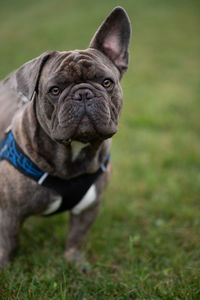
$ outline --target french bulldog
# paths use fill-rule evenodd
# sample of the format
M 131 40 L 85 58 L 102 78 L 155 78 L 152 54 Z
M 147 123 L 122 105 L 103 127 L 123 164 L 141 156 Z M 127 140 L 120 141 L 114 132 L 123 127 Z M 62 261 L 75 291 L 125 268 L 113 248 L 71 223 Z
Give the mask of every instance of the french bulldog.
M 26 63 L 0 83 L 0 265 L 4 266 L 12 259 L 17 248 L 20 228 L 27 217 L 33 215 L 50 215 L 60 211 L 61 206 L 70 210 L 70 227 L 64 254 L 66 260 L 81 264 L 85 262 L 81 249 L 82 242 L 88 230 L 98 215 L 101 196 L 110 177 L 111 163 L 109 157 L 112 136 L 116 133 L 122 104 L 122 90 L 119 82 L 128 66 L 128 51 L 131 29 L 129 18 L 123 8 L 117 6 L 104 21 L 92 39 L 88 49 L 61 52 L 55 51 L 49 51 Z

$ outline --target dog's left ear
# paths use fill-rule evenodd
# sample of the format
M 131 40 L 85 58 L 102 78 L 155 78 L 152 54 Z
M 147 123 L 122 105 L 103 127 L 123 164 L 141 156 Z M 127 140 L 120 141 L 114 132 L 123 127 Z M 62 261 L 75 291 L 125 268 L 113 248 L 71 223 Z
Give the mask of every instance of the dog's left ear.
M 119 70 L 121 75 L 121 77 L 128 67 L 128 57 L 129 59 L 128 50 L 131 32 L 131 26 L 130 21 L 127 14 L 124 9 L 120 7 L 116 7 L 111 13 L 105 20 L 99 28 L 93 38 L 89 46 L 98 50 L 104 53 L 114 64 Z
M 29 61 L 20 67 L 16 72 L 17 90 L 30 100 L 31 100 L 33 95 L 35 91 L 37 92 L 38 85 L 42 69 L 45 64 L 49 59 L 51 57 L 57 52 L 54 51 L 50 51 L 44 53 L 38 57 Z

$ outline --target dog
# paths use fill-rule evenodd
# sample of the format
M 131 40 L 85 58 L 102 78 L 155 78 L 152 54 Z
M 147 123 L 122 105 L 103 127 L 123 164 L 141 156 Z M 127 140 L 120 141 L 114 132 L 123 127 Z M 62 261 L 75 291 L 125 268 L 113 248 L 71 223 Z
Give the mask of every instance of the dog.
M 61 52 L 57 51 L 49 51 L 26 63 L 0 83 L 0 208 L 0 265 L 4 266 L 11 261 L 17 248 L 19 231 L 25 219 L 32 215 L 40 215 L 49 216 L 67 209 L 70 213 L 70 227 L 64 254 L 66 260 L 81 264 L 85 262 L 81 249 L 82 242 L 88 230 L 98 215 L 101 197 L 110 177 L 111 164 L 110 155 L 111 137 L 116 133 L 122 104 L 122 90 L 120 84 L 120 80 L 128 67 L 129 56 L 128 52 L 131 30 L 130 21 L 124 9 L 117 6 L 104 21 L 95 34 L 91 41 L 88 49 Z

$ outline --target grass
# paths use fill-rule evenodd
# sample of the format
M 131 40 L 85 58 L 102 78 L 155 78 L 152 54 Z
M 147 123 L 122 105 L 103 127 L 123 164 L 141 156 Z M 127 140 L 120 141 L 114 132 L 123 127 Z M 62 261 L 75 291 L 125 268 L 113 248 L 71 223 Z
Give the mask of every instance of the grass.
M 200 50 L 199 31 L 199 1 L 173 0 L 164 1 L 150 0 L 115 1 L 47 0 L 24 1 L 2 0 L 0 14 L 0 37 L 1 41 L 0 54 L 0 77 L 3 77 L 26 61 L 49 49 L 63 50 L 77 48 L 86 48 L 94 32 L 103 19 L 114 6 L 121 5 L 128 11 L 133 24 L 133 37 L 131 47 L 131 57 L 129 70 L 122 82 L 124 93 L 124 105 L 118 134 L 114 137 L 112 150 L 113 174 L 111 182 L 104 196 L 101 214 L 88 235 L 84 248 L 92 265 L 91 274 L 87 276 L 78 271 L 71 265 L 67 265 L 62 257 L 67 231 L 67 218 L 66 214 L 45 219 L 39 218 L 31 218 L 25 223 L 20 238 L 20 246 L 15 262 L 0 274 L 0 299 L 56 299 L 82 299 L 200 299 L 200 240 L 199 236 L 200 218 L 200 150 L 199 93 L 200 64 L 199 57 Z

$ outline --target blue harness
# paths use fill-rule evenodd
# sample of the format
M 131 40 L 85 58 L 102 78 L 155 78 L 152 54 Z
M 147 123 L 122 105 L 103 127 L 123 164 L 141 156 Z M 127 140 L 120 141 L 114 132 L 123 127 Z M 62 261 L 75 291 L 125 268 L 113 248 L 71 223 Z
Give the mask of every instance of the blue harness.
M 49 188 L 55 191 L 62 196 L 62 203 L 60 207 L 54 212 L 47 215 L 49 216 L 63 211 L 72 209 L 76 205 L 79 203 L 91 186 L 97 179 L 106 169 L 109 161 L 110 154 L 107 156 L 105 161 L 101 166 L 95 173 L 89 174 L 85 174 L 72 179 L 66 180 L 50 175 L 41 170 L 35 163 L 31 161 L 28 157 L 22 150 L 16 142 L 13 135 L 11 131 L 9 131 L 0 143 L 0 161 L 4 159 L 14 166 L 15 168 L 26 176 L 32 179 L 42 186 Z

